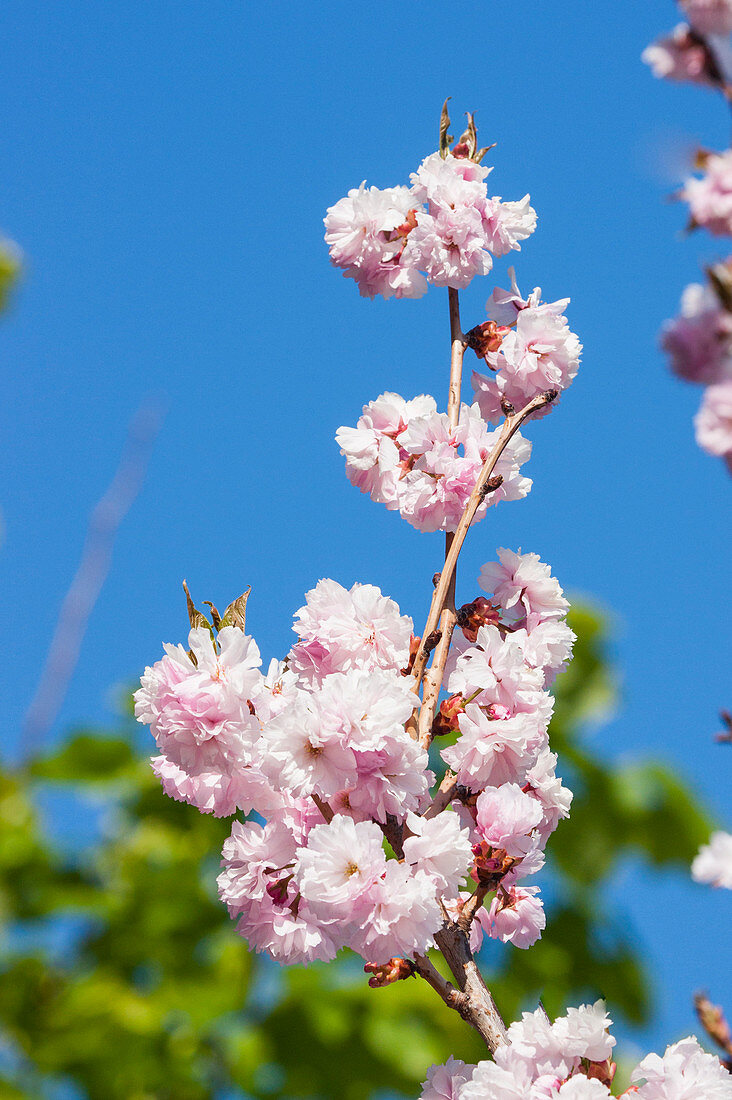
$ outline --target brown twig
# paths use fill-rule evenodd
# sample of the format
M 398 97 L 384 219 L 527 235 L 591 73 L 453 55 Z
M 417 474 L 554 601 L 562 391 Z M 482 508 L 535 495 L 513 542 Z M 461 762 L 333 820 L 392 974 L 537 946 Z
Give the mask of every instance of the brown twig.
M 473 958 L 469 943 L 468 935 L 453 922 L 447 921 L 435 937 L 438 946 L 446 960 L 461 992 L 468 998 L 458 1006 L 461 1015 L 480 1035 L 491 1053 L 507 1042 L 507 1030 L 503 1020 Z
M 469 934 L 471 925 L 477 911 L 482 905 L 487 894 L 491 891 L 492 887 L 488 884 L 479 883 L 475 891 L 463 905 L 457 921 L 458 927 L 464 932 Z
M 485 492 L 496 465 L 509 442 L 523 424 L 532 414 L 555 400 L 558 391 L 550 390 L 536 396 L 520 410 L 507 416 L 500 428 L 499 437 L 493 449 L 486 459 L 462 515 L 450 545 L 442 571 L 435 587 L 423 639 L 431 634 L 436 628 L 450 592 L 459 555 L 468 532 L 477 511 L 485 496 Z M 420 644 L 414 663 L 412 675 L 418 685 L 423 679 L 427 656 L 424 645 Z
M 327 823 L 329 823 L 333 820 L 334 814 L 330 806 L 314 792 L 311 796 L 313 801 L 321 813 Z
M 457 779 L 453 773 L 448 770 L 445 775 L 430 805 L 422 816 L 427 820 L 434 817 L 445 809 L 452 801 L 456 797 L 458 785 Z
M 456 988 L 442 976 L 426 955 L 416 955 L 414 959 L 414 970 L 435 990 L 445 1003 L 449 1007 L 460 1012 L 467 1006 L 467 996 Z

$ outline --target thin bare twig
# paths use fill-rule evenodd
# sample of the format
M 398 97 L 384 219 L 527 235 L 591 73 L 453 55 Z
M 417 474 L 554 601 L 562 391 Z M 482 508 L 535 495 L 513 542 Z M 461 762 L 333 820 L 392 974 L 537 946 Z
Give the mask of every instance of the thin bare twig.
M 457 795 L 458 782 L 456 776 L 448 769 L 430 805 L 423 815 L 424 818 L 429 819 L 434 817 L 445 809 Z
M 457 1007 L 462 1017 L 474 1027 L 493 1054 L 498 1047 L 507 1044 L 507 1030 L 504 1022 L 474 960 L 469 944 L 468 935 L 452 922 L 445 922 L 442 929 L 435 935 L 436 942 L 447 962 L 461 992 L 467 995 L 467 1000 Z
M 428 637 L 436 628 L 451 588 L 459 554 L 475 515 L 486 494 L 496 465 L 507 445 L 527 418 L 556 398 L 558 391 L 550 390 L 538 395 L 519 411 L 506 417 L 499 431 L 499 437 L 493 449 L 486 459 L 466 505 L 451 543 L 444 566 L 434 590 L 429 614 L 422 638 Z M 427 659 L 424 644 L 420 644 L 413 666 L 412 675 L 418 685 L 422 680 Z
M 414 969 L 438 994 L 443 1000 L 447 1006 L 458 1011 L 467 1007 L 467 995 L 461 992 L 443 977 L 426 955 L 415 955 L 414 962 Z
M 159 402 L 148 399 L 141 405 L 130 424 L 119 465 L 109 487 L 91 513 L 81 559 L 76 573 L 63 601 L 53 636 L 35 694 L 25 716 L 21 732 L 20 749 L 23 758 L 28 757 L 51 728 L 65 697 L 73 674 L 90 617 L 109 570 L 115 538 L 121 523 L 141 489 L 153 445 L 160 428 L 162 412 Z

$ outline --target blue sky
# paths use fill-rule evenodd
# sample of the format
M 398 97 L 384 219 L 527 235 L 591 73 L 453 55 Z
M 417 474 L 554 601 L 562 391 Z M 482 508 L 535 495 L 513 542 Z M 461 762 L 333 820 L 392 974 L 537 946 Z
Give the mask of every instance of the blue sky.
M 657 347 L 657 329 L 704 260 L 723 254 L 708 237 L 683 237 L 684 210 L 668 201 L 695 143 L 723 148 L 729 133 L 724 105 L 705 91 L 656 83 L 638 59 L 645 44 L 678 19 L 671 2 L 592 4 L 501 3 L 374 0 L 370 5 L 214 2 L 114 4 L 12 0 L 5 7 L 0 53 L 4 102 L 0 125 L 0 226 L 26 253 L 25 280 L 0 328 L 7 368 L 0 417 L 4 530 L 0 570 L 5 606 L 21 613 L 2 672 L 8 750 L 12 752 L 63 598 L 79 559 L 88 514 L 113 475 L 129 419 L 146 394 L 162 395 L 168 410 L 141 494 L 120 533 L 109 578 L 97 605 L 54 737 L 69 724 L 107 718 L 113 685 L 130 680 L 186 627 L 180 580 L 186 576 L 195 596 L 223 604 L 251 583 L 249 622 L 267 658 L 289 648 L 291 615 L 320 576 L 377 583 L 420 623 L 426 613 L 430 577 L 439 564 L 441 538 L 421 535 L 356 492 L 345 479 L 333 432 L 385 389 L 445 396 L 449 352 L 446 292 L 433 291 L 419 302 L 367 302 L 329 266 L 321 232 L 324 209 L 365 178 L 381 187 L 401 183 L 435 144 L 440 105 L 451 94 L 453 117 L 475 109 L 482 143 L 496 142 L 492 188 L 506 199 L 530 192 L 540 220 L 537 232 L 514 257 L 520 287 L 542 286 L 548 299 L 570 296 L 569 319 L 585 345 L 583 370 L 558 410 L 532 429 L 534 490 L 527 500 L 495 509 L 473 534 L 461 565 L 465 599 L 476 594 L 471 578 L 500 545 L 539 552 L 569 591 L 589 594 L 614 614 L 624 704 L 616 719 L 598 734 L 598 749 L 620 758 L 660 755 L 674 763 L 723 819 L 731 763 L 712 742 L 720 706 L 730 706 L 730 480 L 721 464 L 696 450 L 691 421 L 701 394 L 670 377 Z M 702 984 L 732 1007 L 732 989 L 720 972 L 719 937 L 730 917 L 730 899 L 675 878 L 629 872 L 619 899 L 643 935 L 662 990 L 658 1018 L 645 1037 L 658 1045 L 693 1029 L 689 995 Z M 493 279 L 476 282 L 463 297 L 464 327 L 480 321 Z M 691 933 L 701 940 L 685 955 L 677 945 Z M 505 285 L 505 260 L 494 280 Z

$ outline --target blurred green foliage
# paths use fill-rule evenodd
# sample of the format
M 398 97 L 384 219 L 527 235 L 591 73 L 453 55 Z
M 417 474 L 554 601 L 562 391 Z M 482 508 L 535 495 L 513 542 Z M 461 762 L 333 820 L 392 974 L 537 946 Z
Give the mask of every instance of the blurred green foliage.
M 10 291 L 20 272 L 20 262 L 18 250 L 12 242 L 0 241 L 0 311 L 6 307 Z
M 331 964 L 283 970 L 249 953 L 214 895 L 219 851 L 231 825 L 165 798 L 138 748 L 138 732 L 128 711 L 116 732 L 81 731 L 22 770 L 6 769 L 0 778 L 0 1095 L 10 1098 L 83 1097 L 93 1100 L 199 1100 L 218 1097 L 316 1097 L 364 1100 L 376 1091 L 416 1096 L 428 1065 L 452 1054 L 474 1062 L 484 1053 L 470 1029 L 416 978 L 381 990 L 369 990 L 358 959 L 350 956 Z M 622 920 L 602 909 L 603 889 L 620 862 L 634 852 L 655 864 L 680 863 L 685 869 L 712 826 L 677 776 L 659 764 L 610 765 L 592 754 L 580 734 L 583 725 L 607 712 L 615 694 L 605 652 L 605 624 L 597 613 L 582 607 L 571 614 L 579 638 L 575 660 L 557 684 L 557 708 L 550 732 L 562 773 L 576 792 L 572 815 L 551 840 L 548 927 L 541 941 L 528 952 L 489 943 L 485 968 L 500 1007 L 508 1018 L 541 996 L 550 1013 L 581 997 L 605 995 L 614 1013 L 641 1022 L 649 1012 L 650 979 Z M 97 806 L 101 821 L 87 844 L 58 844 L 52 809 L 62 801 L 64 819 Z

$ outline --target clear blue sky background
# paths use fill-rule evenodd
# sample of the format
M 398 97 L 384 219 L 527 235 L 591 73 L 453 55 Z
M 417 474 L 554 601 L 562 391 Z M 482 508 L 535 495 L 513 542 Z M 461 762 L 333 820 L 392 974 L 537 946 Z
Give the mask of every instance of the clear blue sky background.
M 0 223 L 26 252 L 26 279 L 0 331 L 7 368 L 0 419 L 5 534 L 0 563 L 8 645 L 1 673 L 7 747 L 12 752 L 63 597 L 79 559 L 88 514 L 113 474 L 130 417 L 146 393 L 166 394 L 169 410 L 142 493 L 125 523 L 54 737 L 70 723 L 108 718 L 111 686 L 131 679 L 186 627 L 180 582 L 185 575 L 195 595 L 223 604 L 251 583 L 250 624 L 267 658 L 289 648 L 291 615 L 320 576 L 377 583 L 421 623 L 442 539 L 419 534 L 348 486 L 332 435 L 341 423 L 355 423 L 362 404 L 387 389 L 444 396 L 448 353 L 446 292 L 433 291 L 420 302 L 367 302 L 329 266 L 321 232 L 324 209 L 363 179 L 381 186 L 400 183 L 434 145 L 440 105 L 449 93 L 454 116 L 475 109 L 483 142 L 497 141 L 491 186 L 506 199 L 531 192 L 540 227 L 515 260 L 522 289 L 540 284 L 549 298 L 571 296 L 570 321 L 585 343 L 584 368 L 558 411 L 532 429 L 534 491 L 526 501 L 498 508 L 474 533 L 461 568 L 464 598 L 476 594 L 470 579 L 500 544 L 539 552 L 569 591 L 588 593 L 614 613 L 623 702 L 616 719 L 598 733 L 598 749 L 620 759 L 654 755 L 673 761 L 724 820 L 730 773 L 728 752 L 712 745 L 719 707 L 730 704 L 730 480 L 721 464 L 696 450 L 691 422 L 700 394 L 670 377 L 657 347 L 657 329 L 704 258 L 719 255 L 715 241 L 683 237 L 684 210 L 666 200 L 694 143 L 724 147 L 729 123 L 722 103 L 701 90 L 656 83 L 638 59 L 644 45 L 678 18 L 672 2 L 617 0 L 614 4 L 408 0 L 360 5 L 221 2 L 162 3 L 9 0 L 0 41 Z M 693 1029 L 690 993 L 704 985 L 732 1008 L 732 986 L 723 972 L 732 898 L 672 876 L 653 876 L 630 867 L 613 901 L 625 908 L 659 977 L 659 1012 L 640 1042 L 660 1045 Z M 484 280 L 464 294 L 464 327 L 479 322 L 492 281 Z

